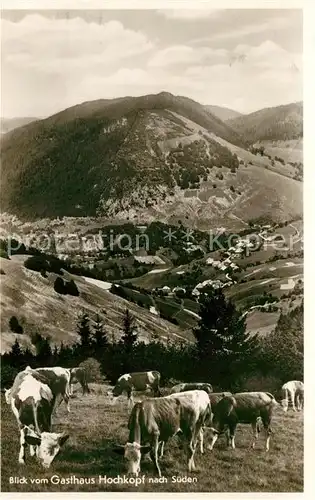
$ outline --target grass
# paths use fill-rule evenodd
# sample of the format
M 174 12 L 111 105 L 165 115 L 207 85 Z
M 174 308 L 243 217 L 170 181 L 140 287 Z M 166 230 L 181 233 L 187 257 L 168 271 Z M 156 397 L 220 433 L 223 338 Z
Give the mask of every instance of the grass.
M 284 414 L 280 408 L 275 413 L 269 454 L 264 451 L 264 437 L 262 432 L 256 450 L 249 449 L 251 441 L 251 428 L 247 425 L 239 425 L 236 436 L 236 450 L 226 449 L 225 439 L 218 440 L 213 452 L 206 451 L 204 456 L 196 454 L 196 464 L 198 471 L 188 475 L 186 471 L 186 461 L 184 453 L 175 437 L 165 446 L 165 454 L 160 463 L 164 481 L 156 484 L 148 482 L 154 478 L 152 463 L 146 456 L 142 462 L 141 473 L 145 475 L 145 483 L 138 486 L 99 484 L 99 476 L 115 477 L 124 475 L 124 465 L 122 457 L 113 452 L 112 448 L 115 443 L 125 444 L 128 436 L 127 427 L 128 416 L 126 399 L 122 398 L 115 406 L 110 405 L 106 392 L 107 386 L 93 384 L 93 394 L 85 396 L 77 392 L 71 401 L 71 412 L 68 416 L 63 403 L 59 408 L 53 423 L 56 431 L 67 431 L 70 435 L 68 442 L 57 457 L 48 471 L 42 471 L 35 462 L 27 456 L 27 466 L 19 466 L 17 460 L 19 442 L 16 421 L 2 395 L 2 491 L 18 492 L 101 491 L 204 492 L 303 492 L 303 414 L 290 412 Z M 196 483 L 172 482 L 172 476 L 196 478 Z M 24 477 L 28 478 L 28 484 L 9 484 L 9 477 Z M 52 484 L 51 476 L 59 477 L 65 483 L 68 477 L 69 484 Z M 30 478 L 46 479 L 48 483 L 30 484 Z

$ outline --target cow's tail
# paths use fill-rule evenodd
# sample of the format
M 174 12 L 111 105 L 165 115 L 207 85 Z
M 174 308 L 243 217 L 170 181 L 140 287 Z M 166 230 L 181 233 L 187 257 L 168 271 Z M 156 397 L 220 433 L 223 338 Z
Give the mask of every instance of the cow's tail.
M 289 404 L 289 393 L 287 388 L 282 387 L 281 392 L 281 406 L 283 407 L 284 411 L 287 411 Z
M 39 428 L 38 422 L 38 418 L 37 409 L 38 407 L 36 403 L 34 402 L 32 402 L 32 407 L 34 422 L 35 430 L 40 437 L 41 433 L 41 432 Z

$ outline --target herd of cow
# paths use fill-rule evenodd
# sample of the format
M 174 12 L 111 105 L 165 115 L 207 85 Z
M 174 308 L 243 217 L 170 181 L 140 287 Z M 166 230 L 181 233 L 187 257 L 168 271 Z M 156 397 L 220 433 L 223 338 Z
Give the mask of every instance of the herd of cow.
M 230 392 L 214 393 L 210 383 L 184 383 L 174 386 L 167 396 L 161 396 L 160 387 L 160 372 L 154 371 L 124 374 L 119 378 L 113 390 L 107 394 L 114 405 L 117 397 L 125 393 L 128 398 L 128 405 L 131 409 L 128 422 L 129 436 L 127 444 L 114 446 L 113 451 L 124 455 L 127 463 L 127 472 L 138 475 L 140 471 L 140 462 L 143 454 L 149 453 L 157 473 L 161 476 L 159 458 L 163 456 L 165 443 L 173 436 L 178 435 L 186 446 L 189 472 L 195 471 L 194 457 L 198 444 L 202 455 L 204 451 L 204 431 L 209 439 L 208 449 L 212 450 L 217 438 L 226 433 L 227 445 L 235 449 L 235 431 L 238 423 L 251 424 L 254 436 L 252 447 L 254 448 L 262 424 L 266 434 L 266 451 L 268 451 L 271 432 L 271 421 L 274 407 L 280 406 L 287 412 L 290 402 L 294 411 L 303 409 L 304 403 L 304 382 L 290 381 L 283 385 L 280 405 L 272 394 L 265 392 L 247 392 L 230 394 Z M 33 369 L 28 367 L 23 371 L 18 373 L 11 388 L 5 390 L 6 400 L 17 420 L 20 435 L 19 464 L 25 464 L 26 447 L 29 446 L 30 456 L 36 455 L 41 465 L 48 468 L 68 438 L 69 434 L 51 432 L 53 412 L 63 399 L 70 413 L 69 401 L 73 391 L 73 384 L 80 382 L 84 394 L 90 391 L 86 379 L 86 373 L 80 368 L 67 369 L 59 367 Z M 133 405 L 133 392 L 146 390 L 151 389 L 153 396 Z

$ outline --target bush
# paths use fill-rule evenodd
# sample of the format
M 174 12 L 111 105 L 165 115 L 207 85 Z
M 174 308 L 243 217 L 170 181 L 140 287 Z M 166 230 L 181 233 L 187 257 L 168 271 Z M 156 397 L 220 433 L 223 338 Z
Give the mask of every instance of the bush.
M 54 283 L 54 289 L 57 293 L 66 295 L 67 293 L 67 288 L 65 283 L 61 277 L 57 277 Z
M 2 389 L 3 389 L 11 387 L 17 374 L 19 370 L 9 365 L 2 362 L 1 365 L 1 385 Z
M 86 380 L 88 383 L 91 382 L 99 383 L 103 382 L 103 377 L 101 371 L 101 366 L 99 362 L 94 358 L 87 358 L 87 359 L 79 364 L 79 367 L 85 370 L 86 374 Z
M 49 267 L 47 260 L 41 255 L 35 255 L 26 259 L 25 263 L 24 261 L 24 266 L 28 269 L 39 272 L 46 271 L 48 271 Z
M 5 271 L 1 268 L 0 271 L 1 276 L 2 275 L 6 275 Z
M 73 296 L 79 296 L 80 294 L 77 286 L 73 279 L 68 282 L 66 282 L 66 293 Z
M 23 334 L 23 327 L 20 325 L 18 320 L 16 316 L 12 316 L 9 321 L 9 324 L 11 331 L 17 334 Z
M 232 186 L 230 186 L 230 190 L 233 192 L 235 192 L 235 188 L 232 184 Z
M 212 187 L 215 189 L 217 187 L 216 183 L 215 185 L 214 183 Z

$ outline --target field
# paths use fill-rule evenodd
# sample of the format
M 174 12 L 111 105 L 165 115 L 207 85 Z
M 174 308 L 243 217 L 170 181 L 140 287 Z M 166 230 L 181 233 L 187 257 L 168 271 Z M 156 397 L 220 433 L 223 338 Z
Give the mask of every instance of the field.
M 19 446 L 19 439 L 16 423 L 10 409 L 2 398 L 2 491 L 19 492 L 102 491 L 200 492 L 303 492 L 303 414 L 290 411 L 285 415 L 280 408 L 275 411 L 269 454 L 264 451 L 264 436 L 262 432 L 255 450 L 249 449 L 251 441 L 251 426 L 239 425 L 236 436 L 236 450 L 226 449 L 225 439 L 220 439 L 212 452 L 206 451 L 203 457 L 197 451 L 195 460 L 198 471 L 188 475 L 186 471 L 186 462 L 184 453 L 177 438 L 173 438 L 165 447 L 165 454 L 160 463 L 162 471 L 165 475 L 160 482 L 154 483 L 152 464 L 149 458 L 145 457 L 142 462 L 141 473 L 145 475 L 144 481 L 136 487 L 125 484 L 116 485 L 108 484 L 111 478 L 124 476 L 124 465 L 122 457 L 114 453 L 112 448 L 116 443 L 123 444 L 127 441 L 127 404 L 124 398 L 114 406 L 110 404 L 107 395 L 108 386 L 94 384 L 92 394 L 84 396 L 76 391 L 71 402 L 71 415 L 67 414 L 64 404 L 62 403 L 53 422 L 55 431 L 68 431 L 70 438 L 48 471 L 42 471 L 34 461 L 27 455 L 27 466 L 18 465 L 17 458 Z M 28 484 L 10 484 L 9 477 L 26 478 Z M 37 484 L 31 484 L 31 478 L 37 478 Z M 182 482 L 186 478 L 191 478 L 192 482 Z M 99 476 L 106 479 L 100 484 Z M 173 476 L 182 480 L 173 481 Z M 207 436 L 205 432 L 205 443 L 207 446 Z

